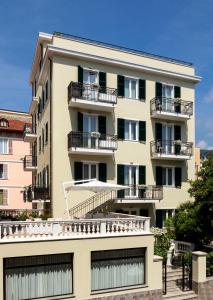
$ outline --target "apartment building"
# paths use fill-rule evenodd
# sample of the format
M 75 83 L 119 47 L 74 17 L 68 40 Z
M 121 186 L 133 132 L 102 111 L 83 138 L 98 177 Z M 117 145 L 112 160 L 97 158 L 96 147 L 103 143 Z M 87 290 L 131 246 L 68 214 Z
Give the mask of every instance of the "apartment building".
M 32 89 L 32 99 L 30 110 L 32 117 L 32 131 L 25 131 L 24 140 L 32 143 L 32 157 L 37 157 L 37 165 L 33 173 L 32 197 L 36 206 L 50 211 L 52 217 L 64 217 L 66 207 L 61 182 L 95 178 L 101 181 L 128 186 L 124 191 L 120 191 L 103 199 L 101 209 L 104 209 L 104 201 L 110 211 L 151 217 L 151 223 L 162 227 L 166 218 L 174 213 L 179 204 L 189 199 L 188 191 L 189 185 L 188 180 L 195 178 L 195 160 L 194 156 L 195 126 L 194 112 L 195 100 L 195 85 L 202 79 L 195 72 L 193 64 L 186 62 L 150 54 L 139 51 L 60 33 L 49 34 L 40 33 L 37 40 L 30 78 Z M 92 192 L 72 191 L 69 195 L 69 209 L 76 211 L 76 216 L 81 217 L 81 205 L 87 199 L 92 199 Z
M 31 126 L 31 116 L 27 113 L 4 110 L 1 109 L 0 112 L 0 216 L 10 214 L 11 211 L 26 209 L 30 209 L 32 206 L 32 204 L 24 201 L 23 194 L 24 187 L 25 187 L 31 184 L 32 180 L 31 172 L 26 172 L 24 167 L 23 169 L 23 158 L 26 157 L 24 162 L 26 163 L 27 160 L 30 156 L 30 143 L 25 143 L 23 140 L 23 133 L 25 129 L 25 125 Z

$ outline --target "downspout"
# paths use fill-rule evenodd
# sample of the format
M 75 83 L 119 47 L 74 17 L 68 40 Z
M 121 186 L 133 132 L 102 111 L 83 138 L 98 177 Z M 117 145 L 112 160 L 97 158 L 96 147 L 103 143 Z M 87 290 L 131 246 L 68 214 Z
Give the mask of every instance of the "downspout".
M 50 203 L 50 212 L 52 218 L 53 216 L 53 211 L 52 194 L 52 172 L 53 174 L 52 167 L 52 126 L 53 128 L 52 123 L 52 61 L 49 57 L 50 67 L 50 130 L 50 159 L 49 176 L 50 176 L 49 181 L 49 185 Z

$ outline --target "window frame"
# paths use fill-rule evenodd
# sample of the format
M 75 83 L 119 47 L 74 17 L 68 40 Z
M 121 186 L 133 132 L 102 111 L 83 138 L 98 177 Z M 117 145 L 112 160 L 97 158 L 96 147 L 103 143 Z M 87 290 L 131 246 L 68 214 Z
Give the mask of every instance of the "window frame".
M 124 139 L 125 141 L 129 141 L 138 142 L 139 140 L 139 121 L 136 120 L 124 119 Z M 135 123 L 136 124 L 135 129 L 135 133 L 136 139 L 132 139 L 132 123 Z M 129 123 L 128 130 L 129 138 L 126 138 L 126 132 L 127 122 Z
M 9 138 L 6 138 L 0 137 L 0 143 L 2 141 L 6 141 L 7 145 L 7 151 L 2 153 L 0 151 L 0 155 L 5 155 L 9 154 Z M 4 151 L 5 149 L 5 142 L 3 148 L 4 146 Z
M 0 191 L 3 191 L 3 196 L 2 194 L 3 198 L 4 201 L 4 192 L 6 189 L 7 193 L 7 204 L 0 204 L 0 208 L 4 208 L 9 206 L 9 189 L 5 188 L 0 188 Z
M 0 121 L 0 127 L 4 128 L 8 128 L 9 127 L 9 123 L 7 119 L 3 118 L 1 118 Z
M 96 178 L 98 181 L 99 177 L 99 163 L 95 162 L 87 161 L 83 161 L 82 164 L 82 176 L 83 180 L 86 180 L 95 179 L 91 177 L 91 166 L 94 165 L 96 166 Z M 89 178 L 85 178 L 84 173 L 84 166 L 87 165 L 88 165 L 88 170 Z
M 7 180 L 8 178 L 8 164 L 4 163 L 0 163 L 0 166 L 1 164 L 3 168 L 2 173 L 2 174 L 4 176 L 0 177 L 0 180 Z M 5 176 L 4 168 L 5 164 L 7 167 L 7 176 Z
M 124 98 L 132 100 L 139 100 L 139 79 L 134 77 L 124 76 Z M 136 83 L 136 94 L 135 96 L 137 97 L 132 97 L 132 81 L 135 81 Z M 129 87 L 128 85 L 129 92 L 129 96 L 127 96 L 125 92 L 126 86 L 126 80 L 129 80 Z
M 93 84 L 98 86 L 99 84 L 99 70 L 92 69 L 84 67 L 83 70 L 83 84 L 93 85 Z M 96 75 L 96 81 L 93 83 L 89 83 L 85 82 L 85 72 L 91 72 L 96 73 L 97 77 Z
M 175 187 L 175 166 L 173 166 L 163 165 L 162 168 L 163 169 L 162 172 L 164 172 L 164 168 L 166 171 L 166 184 L 163 183 L 163 173 L 162 175 L 162 186 L 167 187 L 171 187 L 169 188 L 174 187 Z M 170 186 L 168 183 L 168 169 L 172 169 L 172 183 Z

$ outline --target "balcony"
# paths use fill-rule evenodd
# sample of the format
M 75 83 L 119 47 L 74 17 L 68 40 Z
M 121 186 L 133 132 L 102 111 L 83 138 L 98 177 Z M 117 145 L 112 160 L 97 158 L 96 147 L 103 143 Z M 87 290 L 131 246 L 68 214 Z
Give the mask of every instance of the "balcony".
M 191 118 L 193 114 L 193 102 L 189 101 L 185 101 L 181 99 L 177 98 L 176 98 L 155 97 L 157 98 L 152 99 L 150 103 L 151 107 L 151 116 L 155 118 L 170 120 L 186 120 Z
M 36 140 L 37 136 L 37 134 L 32 131 L 32 126 L 29 124 L 25 124 L 24 131 L 24 141 L 27 142 L 34 142 Z
M 111 213 L 111 214 L 102 216 L 98 215 L 99 218 L 86 219 L 64 220 L 51 220 L 43 221 L 39 220 L 33 221 L 10 221 L 0 222 L 0 243 L 8 242 L 14 242 L 36 240 L 50 240 L 79 239 L 98 238 L 118 236 L 138 236 L 150 234 L 151 236 L 150 227 L 150 218 L 144 217 L 125 215 L 117 215 Z
M 26 155 L 24 158 L 24 170 L 27 171 L 33 171 L 37 169 L 37 157 L 35 156 L 30 155 Z
M 129 189 L 123 190 L 121 190 L 117 192 L 117 196 L 116 203 L 154 203 L 158 202 L 163 199 L 163 187 L 161 186 L 153 186 L 135 185 L 131 185 Z
M 68 134 L 68 149 L 69 153 L 83 154 L 87 154 L 112 155 L 117 149 L 117 136 L 113 135 L 103 135 L 97 132 L 87 133 L 89 132 L 75 132 L 73 131 Z
M 156 141 L 152 141 L 151 144 L 151 155 L 152 159 L 157 159 L 176 160 L 189 160 L 193 154 L 193 143 L 191 142 L 176 141 L 162 140 L 158 140 Z
M 49 187 L 42 187 L 32 186 L 28 186 L 25 190 L 23 196 L 24 194 L 24 201 L 36 202 L 40 202 L 41 200 L 45 202 L 49 202 L 50 200 L 50 198 Z
M 68 101 L 69 107 L 74 107 L 88 109 L 92 109 L 100 111 L 112 111 L 115 106 L 116 106 L 117 102 L 117 91 L 116 89 L 108 88 L 109 87 L 103 88 L 97 85 L 82 84 L 77 82 L 71 82 L 69 86 L 68 87 Z

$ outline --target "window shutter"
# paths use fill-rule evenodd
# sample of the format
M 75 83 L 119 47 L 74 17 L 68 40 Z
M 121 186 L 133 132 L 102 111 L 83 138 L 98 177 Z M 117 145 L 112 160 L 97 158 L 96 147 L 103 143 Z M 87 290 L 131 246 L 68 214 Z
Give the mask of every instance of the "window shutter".
M 124 185 L 124 171 L 125 165 L 118 164 L 117 167 L 117 183 L 121 185 Z M 119 190 L 117 194 L 118 198 L 124 198 L 124 190 Z
M 9 145 L 9 154 L 12 154 L 12 139 L 9 139 L 8 143 Z
M 179 86 L 175 86 L 174 89 L 174 97 L 177 98 L 181 98 L 181 88 Z
M 146 98 L 146 80 L 140 79 L 139 80 L 139 99 L 141 100 L 145 100 Z
M 45 100 L 44 89 L 42 89 L 42 111 L 44 108 L 45 104 Z
M 79 83 L 83 84 L 83 68 L 80 66 L 78 66 L 78 83 Z
M 118 118 L 117 121 L 117 131 L 118 139 L 124 140 L 122 139 L 124 139 L 125 127 L 125 120 L 123 119 Z
M 175 125 L 174 128 L 174 139 L 177 140 L 181 140 L 181 126 L 177 125 Z
M 158 210 L 160 209 L 156 210 L 156 227 L 161 228 L 163 227 L 163 210 Z
M 100 134 L 106 135 L 106 117 L 104 116 L 98 116 L 98 130 Z
M 81 162 L 74 162 L 74 178 L 75 182 L 77 180 L 82 180 L 83 178 L 83 163 Z
M 7 205 L 8 203 L 8 190 L 4 189 L 3 192 L 3 205 Z
M 162 83 L 156 82 L 156 97 L 162 97 Z
M 99 163 L 99 180 L 103 182 L 106 182 L 107 180 L 107 164 L 105 163 Z
M 3 177 L 4 179 L 8 179 L 8 165 L 7 164 L 3 164 Z
M 158 166 L 156 168 L 156 185 L 160 186 L 163 185 L 163 179 L 162 181 L 163 177 L 162 179 L 163 175 L 163 168 Z
M 182 169 L 180 167 L 176 167 L 175 170 L 175 186 L 177 187 L 181 187 L 182 183 Z
M 46 92 L 45 90 L 46 102 L 48 99 L 48 80 L 46 83 Z
M 146 141 L 146 122 L 144 121 L 139 121 L 139 141 Z
M 124 80 L 125 82 L 124 76 L 120 75 L 118 75 L 117 78 L 117 82 L 118 96 L 123 97 L 124 97 Z
M 99 72 L 99 80 L 100 92 L 102 93 L 106 93 L 106 73 L 104 72 Z
M 140 165 L 139 168 L 139 184 L 142 185 L 146 185 L 146 166 L 144 166 Z
M 158 140 L 162 140 L 162 124 L 160 123 L 156 123 L 155 126 L 155 136 L 156 142 Z
M 83 132 L 83 114 L 79 112 L 78 113 L 78 130 L 79 132 Z

